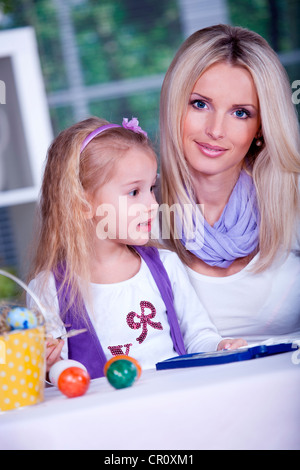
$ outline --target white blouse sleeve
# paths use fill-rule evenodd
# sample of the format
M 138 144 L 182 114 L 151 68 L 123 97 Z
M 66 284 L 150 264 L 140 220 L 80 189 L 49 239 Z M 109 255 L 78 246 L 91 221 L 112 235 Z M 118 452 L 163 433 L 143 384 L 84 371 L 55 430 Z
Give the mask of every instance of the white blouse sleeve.
M 37 277 L 30 281 L 29 288 L 37 296 L 41 303 L 43 305 L 47 315 L 45 319 L 46 329 L 46 333 L 56 338 L 60 337 L 66 333 L 66 330 L 59 314 L 59 307 L 54 277 L 51 272 L 46 280 L 45 279 L 46 274 L 42 271 Z M 36 307 L 35 302 L 28 293 L 26 299 L 28 308 Z M 68 357 L 67 342 L 66 340 L 62 352 L 62 356 L 65 360 Z
M 164 250 L 159 250 L 161 259 L 169 276 L 173 290 L 174 298 L 174 304 L 182 333 L 187 353 L 216 351 L 219 343 L 222 339 L 216 328 L 211 321 L 204 307 L 200 301 L 189 279 L 185 269 L 178 256 L 174 253 Z

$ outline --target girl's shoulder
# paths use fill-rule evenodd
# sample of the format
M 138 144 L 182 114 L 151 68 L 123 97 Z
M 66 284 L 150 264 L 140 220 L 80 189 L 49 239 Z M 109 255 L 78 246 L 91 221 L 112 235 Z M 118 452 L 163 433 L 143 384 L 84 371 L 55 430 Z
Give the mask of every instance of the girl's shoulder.
M 183 263 L 180 259 L 176 252 L 163 248 L 159 248 L 158 250 L 160 259 L 164 266 L 170 277 L 174 277 L 174 275 L 186 276 L 186 271 L 185 267 Z
M 59 308 L 56 289 L 55 280 L 52 272 L 45 271 L 41 271 L 37 276 L 30 281 L 28 285 L 29 290 L 38 298 L 40 302 L 43 306 L 46 312 L 46 322 L 52 325 L 53 321 L 53 318 L 59 316 Z M 28 307 L 32 308 L 36 307 L 35 301 L 28 291 L 26 297 L 26 302 Z
M 30 281 L 28 285 L 29 287 L 32 286 L 38 287 L 39 286 L 45 285 L 49 286 L 52 284 L 54 284 L 54 277 L 52 272 L 50 271 L 41 271 L 32 279 Z
M 41 271 L 38 275 L 31 280 L 28 285 L 29 291 L 31 290 L 41 301 L 45 302 L 45 299 L 49 298 L 53 299 L 54 296 L 56 296 L 56 289 L 55 280 L 52 272 L 45 271 Z M 27 302 L 31 304 L 32 303 L 32 299 L 29 293 L 27 293 Z
M 143 258 L 143 253 L 150 255 L 150 257 L 155 259 L 155 252 L 157 252 L 162 263 L 166 263 L 164 262 L 171 263 L 169 262 L 177 263 L 181 263 L 180 259 L 176 252 L 169 249 L 165 247 L 160 244 L 155 244 L 153 245 L 148 245 L 140 247 L 136 247 L 136 248 L 138 252 Z
M 158 248 L 158 252 L 161 260 L 162 262 L 166 261 L 181 262 L 177 253 L 166 248 Z

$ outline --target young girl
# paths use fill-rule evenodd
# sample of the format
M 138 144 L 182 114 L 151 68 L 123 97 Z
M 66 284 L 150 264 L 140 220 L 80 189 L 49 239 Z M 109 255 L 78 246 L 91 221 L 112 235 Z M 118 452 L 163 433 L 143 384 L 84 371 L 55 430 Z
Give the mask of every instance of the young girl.
M 154 367 L 155 363 L 178 354 L 238 347 L 246 343 L 241 340 L 223 340 L 209 319 L 191 286 L 183 266 L 175 253 L 146 245 L 150 239 L 151 226 L 157 213 L 157 205 L 153 191 L 157 173 L 156 157 L 146 134 L 138 125 L 137 119 L 123 120 L 123 127 L 97 118 L 90 118 L 63 131 L 54 141 L 49 149 L 41 193 L 40 214 L 41 227 L 34 267 L 34 277 L 29 287 L 37 293 L 49 311 L 48 323 L 53 326 L 52 335 L 58 338 L 70 330 L 87 329 L 84 333 L 69 337 L 66 344 L 60 340 L 52 340 L 47 349 L 47 369 L 61 357 L 78 360 L 86 366 L 92 378 L 103 376 L 104 363 L 114 355 L 123 354 L 129 355 L 138 360 L 142 368 Z

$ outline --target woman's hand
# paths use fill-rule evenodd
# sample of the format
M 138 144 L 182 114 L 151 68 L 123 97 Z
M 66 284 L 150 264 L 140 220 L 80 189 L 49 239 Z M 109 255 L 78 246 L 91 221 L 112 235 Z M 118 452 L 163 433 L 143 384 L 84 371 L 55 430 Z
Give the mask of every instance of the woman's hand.
M 56 339 L 50 335 L 47 337 L 46 344 L 46 372 L 50 372 L 49 371 L 53 364 L 57 363 L 61 358 L 61 352 L 64 345 L 64 341 L 63 340 L 58 338 Z
M 218 351 L 223 350 L 234 350 L 244 346 L 247 346 L 248 344 L 244 339 L 240 338 L 236 339 L 225 339 L 221 341 L 218 345 L 217 349 Z

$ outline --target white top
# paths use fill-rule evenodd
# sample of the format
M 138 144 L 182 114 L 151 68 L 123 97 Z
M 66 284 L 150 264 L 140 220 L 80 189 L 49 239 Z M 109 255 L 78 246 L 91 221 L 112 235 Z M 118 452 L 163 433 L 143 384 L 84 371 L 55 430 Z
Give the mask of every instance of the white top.
M 277 340 L 300 337 L 300 256 L 293 252 L 285 259 L 281 256 L 264 272 L 255 274 L 251 271 L 258 255 L 241 271 L 228 277 L 212 277 L 200 274 L 187 267 L 187 272 L 192 284 L 213 322 L 222 336 L 241 337 L 251 343 L 264 341 L 270 338 Z
M 115 354 L 126 354 L 135 358 L 144 369 L 154 367 L 157 362 L 177 355 L 173 347 L 165 306 L 155 282 L 146 263 L 142 259 L 140 271 L 133 278 L 113 284 L 91 284 L 91 293 L 93 305 L 93 315 L 86 304 L 90 317 L 108 361 Z M 176 254 L 166 250 L 159 250 L 160 257 L 170 278 L 174 296 L 174 303 L 185 344 L 188 353 L 195 352 L 216 350 L 218 344 L 222 339 L 209 319 L 190 282 L 184 267 Z M 39 285 L 42 280 L 43 272 L 28 285 L 46 306 L 52 306 L 47 321 L 51 329 L 50 333 L 55 337 L 60 337 L 65 333 L 65 329 L 59 317 L 59 309 L 54 277 L 50 274 L 47 290 L 40 294 Z M 62 356 L 65 360 L 68 356 L 67 344 L 66 340 Z M 27 303 L 32 306 L 32 301 L 28 298 Z

